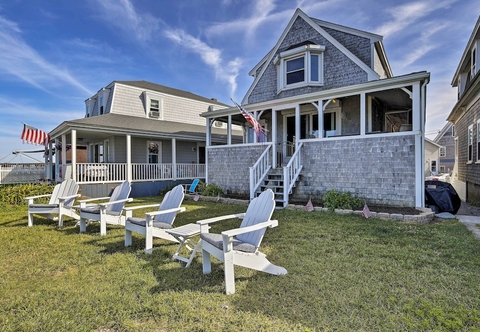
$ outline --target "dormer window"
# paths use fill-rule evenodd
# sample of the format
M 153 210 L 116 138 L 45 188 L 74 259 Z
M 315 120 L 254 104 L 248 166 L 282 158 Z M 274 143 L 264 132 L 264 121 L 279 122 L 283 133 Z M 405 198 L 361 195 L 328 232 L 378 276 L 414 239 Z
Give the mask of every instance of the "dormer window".
M 278 93 L 283 90 L 305 86 L 319 86 L 323 85 L 323 53 L 326 47 L 313 44 L 308 44 L 282 52 L 275 57 L 274 63 L 277 67 L 278 79 Z
M 147 118 L 156 119 L 163 119 L 163 103 L 162 96 L 159 94 L 148 91 L 144 91 L 145 104 L 146 110 L 145 108 L 146 116 Z

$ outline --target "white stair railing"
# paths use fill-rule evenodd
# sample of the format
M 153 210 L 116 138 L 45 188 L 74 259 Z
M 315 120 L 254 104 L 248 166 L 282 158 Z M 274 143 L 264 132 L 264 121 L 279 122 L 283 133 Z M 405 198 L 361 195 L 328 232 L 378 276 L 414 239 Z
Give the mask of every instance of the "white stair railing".
M 284 168 L 284 188 L 283 192 L 284 198 L 283 197 L 284 204 L 284 208 L 288 202 L 288 198 L 293 188 L 303 166 L 302 164 L 300 151 L 303 145 L 303 142 L 298 145 L 298 146 L 295 152 L 292 156 L 288 164 Z
M 250 200 L 254 199 L 255 192 L 272 166 L 271 158 L 272 150 L 272 145 L 268 145 L 268 146 L 262 154 L 257 161 L 250 169 Z

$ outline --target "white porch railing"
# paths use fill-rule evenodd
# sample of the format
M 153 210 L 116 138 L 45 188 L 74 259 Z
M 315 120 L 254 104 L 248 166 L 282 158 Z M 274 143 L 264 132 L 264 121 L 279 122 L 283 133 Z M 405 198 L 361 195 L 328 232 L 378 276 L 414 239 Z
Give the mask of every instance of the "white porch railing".
M 303 145 L 302 141 L 298 146 L 295 152 L 291 158 L 288 164 L 284 168 L 284 188 L 283 193 L 284 197 L 283 201 L 288 203 L 288 197 L 291 192 L 296 180 L 298 177 L 303 166 L 301 160 L 301 156 L 300 152 Z
M 254 194 L 257 189 L 272 166 L 271 158 L 272 150 L 272 145 L 269 145 L 262 154 L 254 165 L 250 169 L 250 197 L 251 201 L 254 197 Z
M 132 182 L 172 180 L 200 178 L 205 178 L 206 169 L 204 164 L 184 164 L 180 163 L 175 165 L 171 163 L 152 164 L 146 163 L 132 163 Z M 77 183 L 98 183 L 121 182 L 127 179 L 127 163 L 78 163 L 76 166 L 76 179 Z

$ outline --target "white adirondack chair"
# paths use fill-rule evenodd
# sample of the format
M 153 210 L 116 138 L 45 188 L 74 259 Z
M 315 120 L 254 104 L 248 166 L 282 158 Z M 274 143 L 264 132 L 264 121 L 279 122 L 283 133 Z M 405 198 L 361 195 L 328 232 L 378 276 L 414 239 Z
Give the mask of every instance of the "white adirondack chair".
M 145 254 L 152 254 L 153 241 L 153 237 L 161 238 L 178 243 L 179 241 L 171 235 L 165 232 L 165 230 L 173 228 L 173 224 L 176 217 L 177 213 L 185 211 L 185 207 L 180 207 L 184 198 L 184 193 L 182 185 L 178 185 L 167 193 L 160 204 L 156 204 L 140 206 L 136 206 L 124 208 L 126 212 L 125 235 L 125 246 L 132 246 L 132 232 L 143 234 L 146 238 L 146 243 Z M 149 208 L 152 207 L 159 207 L 158 211 L 145 213 L 146 218 L 140 218 L 132 217 L 132 211 L 136 209 L 145 208 Z
M 46 215 L 47 218 L 54 220 L 56 219 L 55 214 L 58 214 L 58 226 L 63 227 L 63 215 L 68 216 L 78 220 L 80 217 L 72 207 L 75 198 L 80 196 L 78 193 L 79 185 L 73 180 L 69 179 L 55 186 L 52 194 L 40 195 L 36 196 L 26 197 L 28 208 L 28 226 L 33 226 L 33 214 Z M 41 197 L 50 197 L 50 200 L 48 204 L 34 204 L 34 200 Z
M 87 220 L 96 221 L 100 222 L 100 235 L 106 235 L 106 224 L 125 225 L 125 216 L 122 215 L 123 208 L 126 202 L 132 201 L 133 199 L 129 197 L 131 187 L 129 182 L 125 181 L 114 189 L 111 197 L 105 197 L 89 199 L 80 201 L 80 219 L 79 223 L 80 227 L 80 232 L 86 232 Z M 88 204 L 86 203 L 98 200 L 104 200 L 109 198 L 109 201 L 104 203 Z
M 210 255 L 212 255 L 224 263 L 224 268 L 226 291 L 227 295 L 235 293 L 234 271 L 234 265 L 241 266 L 276 275 L 288 274 L 285 268 L 274 265 L 266 259 L 266 255 L 258 251 L 265 232 L 267 227 L 272 228 L 278 225 L 278 220 L 270 220 L 275 207 L 274 195 L 272 190 L 268 189 L 259 196 L 251 201 L 245 213 L 229 215 L 197 221 L 201 228 L 201 238 L 203 269 L 203 273 L 207 274 L 211 272 L 211 262 Z M 243 219 L 240 228 L 225 231 L 220 234 L 208 233 L 209 224 L 219 221 L 234 218 L 239 218 Z

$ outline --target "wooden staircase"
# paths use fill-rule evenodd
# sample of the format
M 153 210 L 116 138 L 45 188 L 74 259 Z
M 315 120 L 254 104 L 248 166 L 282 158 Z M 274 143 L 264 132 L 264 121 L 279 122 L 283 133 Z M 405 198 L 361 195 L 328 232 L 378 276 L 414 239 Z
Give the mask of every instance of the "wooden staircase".
M 267 175 L 262 182 L 257 190 L 256 189 L 255 196 L 261 195 L 259 194 L 267 189 L 271 189 L 275 196 L 276 208 L 283 208 L 288 205 L 288 201 L 289 200 L 285 201 L 284 194 L 284 168 L 278 168 L 274 169 L 270 169 Z M 289 197 L 291 194 L 289 192 Z

